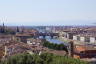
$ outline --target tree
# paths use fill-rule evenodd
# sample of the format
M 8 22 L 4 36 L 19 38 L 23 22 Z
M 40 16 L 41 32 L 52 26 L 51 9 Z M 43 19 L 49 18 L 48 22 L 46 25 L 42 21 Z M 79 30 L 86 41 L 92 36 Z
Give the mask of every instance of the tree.
M 47 47 L 51 49 L 59 50 L 63 50 L 67 52 L 68 52 L 67 48 L 68 47 L 63 44 L 61 44 L 51 43 L 45 40 L 43 44 L 43 46 Z
M 44 53 L 40 55 L 35 54 L 31 55 L 31 54 L 24 53 L 22 54 L 18 54 L 10 57 L 5 60 L 0 62 L 0 64 L 89 64 L 86 62 L 82 61 L 78 59 L 74 59 L 66 56 L 61 56 L 55 55 L 51 53 Z

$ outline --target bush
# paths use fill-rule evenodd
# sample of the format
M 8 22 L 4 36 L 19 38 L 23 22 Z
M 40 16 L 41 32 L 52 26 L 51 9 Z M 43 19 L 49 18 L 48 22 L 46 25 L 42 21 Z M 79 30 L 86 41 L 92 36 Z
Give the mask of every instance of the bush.
M 0 64 L 89 64 L 86 62 L 82 61 L 78 59 L 68 58 L 70 57 L 64 56 L 60 56 L 52 54 L 46 53 L 41 54 L 40 56 L 35 54 L 33 55 L 31 55 L 26 53 L 24 54 L 18 54 L 14 56 L 12 56 L 7 59 L 3 61 L 2 60 Z

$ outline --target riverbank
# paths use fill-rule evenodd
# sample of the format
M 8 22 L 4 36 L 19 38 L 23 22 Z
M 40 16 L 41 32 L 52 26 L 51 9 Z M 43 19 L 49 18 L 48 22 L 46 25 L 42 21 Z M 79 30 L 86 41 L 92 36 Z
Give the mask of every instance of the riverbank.
M 51 39 L 49 40 L 44 40 L 43 46 L 46 47 L 50 49 L 59 50 L 63 50 L 67 52 L 68 52 L 67 47 L 67 46 L 63 44 L 63 42 L 56 40 Z M 59 44 L 58 45 L 58 43 L 59 43 Z
M 83 42 L 75 40 L 69 39 L 64 37 L 60 37 L 57 39 L 66 43 L 70 43 L 68 42 L 73 41 L 75 45 L 76 44 L 85 44 L 89 42 Z
M 64 42 L 59 41 L 56 39 L 47 39 L 46 41 L 45 39 L 43 45 L 45 50 L 47 51 L 45 52 L 52 53 L 58 55 L 63 56 L 67 55 L 68 49 L 67 51 L 67 47 L 62 43 Z
M 66 43 L 70 42 L 71 40 L 64 37 L 60 37 L 57 39 Z

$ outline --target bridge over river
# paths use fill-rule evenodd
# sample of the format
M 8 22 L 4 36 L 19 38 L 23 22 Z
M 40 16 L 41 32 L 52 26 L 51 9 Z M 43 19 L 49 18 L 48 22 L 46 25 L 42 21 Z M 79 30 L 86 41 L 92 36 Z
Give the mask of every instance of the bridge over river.
M 45 39 L 46 37 L 50 37 L 51 39 L 56 38 L 57 38 L 59 37 L 59 33 L 49 33 L 45 32 L 47 33 L 40 32 L 38 33 L 36 33 L 35 36 L 39 38 L 41 37 Z

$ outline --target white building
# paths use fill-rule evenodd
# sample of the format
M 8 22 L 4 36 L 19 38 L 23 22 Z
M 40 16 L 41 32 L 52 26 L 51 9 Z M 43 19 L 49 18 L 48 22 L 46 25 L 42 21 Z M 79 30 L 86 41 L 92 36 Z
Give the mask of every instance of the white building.
M 85 42 L 85 37 L 83 36 L 81 36 L 80 39 L 81 42 Z
M 74 35 L 73 38 L 73 40 L 77 40 L 77 36 Z
M 40 45 L 41 41 L 40 39 L 36 39 L 31 38 L 27 39 L 27 44 L 38 45 Z
M 90 37 L 90 43 L 95 43 L 96 42 L 95 37 Z

